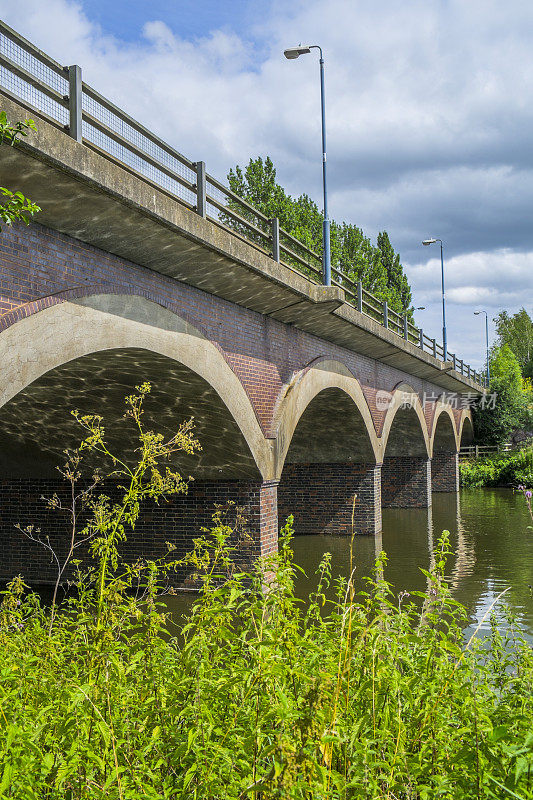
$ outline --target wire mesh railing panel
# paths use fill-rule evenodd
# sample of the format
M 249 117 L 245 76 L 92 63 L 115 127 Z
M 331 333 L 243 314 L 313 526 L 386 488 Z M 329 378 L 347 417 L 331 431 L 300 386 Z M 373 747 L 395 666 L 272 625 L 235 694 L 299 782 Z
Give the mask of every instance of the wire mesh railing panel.
M 242 238 L 256 245 L 261 249 L 269 253 L 271 252 L 271 236 L 270 223 L 260 212 L 256 211 L 246 202 L 229 190 L 225 189 L 214 179 L 207 176 L 206 183 L 206 211 L 208 218 L 222 225 Z
M 62 95 L 68 95 L 69 85 L 66 76 L 60 74 L 57 69 L 47 65 L 39 58 L 31 54 L 27 49 L 16 42 L 0 28 L 0 53 L 16 64 L 42 83 Z
M 320 257 L 311 250 L 306 244 L 299 241 L 282 229 L 280 229 L 279 239 L 281 258 L 282 263 L 300 272 L 315 282 L 321 279 L 322 272 L 322 263 Z
M 81 126 L 84 139 L 126 166 L 135 171 L 155 184 L 192 206 L 195 202 L 195 193 L 184 186 L 177 180 L 173 178 L 146 160 L 134 153 L 126 146 L 122 145 L 84 119 Z
M 82 96 L 82 110 L 90 115 L 111 131 L 115 133 L 167 169 L 189 182 L 194 183 L 196 178 L 194 170 L 170 152 L 155 142 L 127 120 L 104 105 L 84 89 Z
M 2 87 L 39 112 L 44 114 L 56 122 L 61 126 L 66 126 L 68 122 L 69 116 L 68 109 L 64 106 L 12 72 L 0 63 L 0 86 Z

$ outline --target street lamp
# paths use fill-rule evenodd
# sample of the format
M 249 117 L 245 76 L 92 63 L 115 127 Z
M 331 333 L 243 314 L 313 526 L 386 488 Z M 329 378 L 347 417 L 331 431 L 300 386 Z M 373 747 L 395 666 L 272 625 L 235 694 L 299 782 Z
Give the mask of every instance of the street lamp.
M 488 314 L 485 310 L 475 311 L 474 314 L 475 315 L 485 314 L 485 322 L 486 344 L 486 348 L 487 370 L 487 384 L 490 385 L 490 376 L 489 353 L 489 346 L 488 323 Z
M 415 310 L 425 310 L 425 307 L 416 307 Z
M 442 307 L 443 329 L 443 358 L 445 362 L 447 358 L 447 335 L 446 328 L 445 305 L 445 293 L 444 276 L 443 253 L 443 243 L 441 239 L 435 238 L 430 238 L 422 241 L 423 246 L 428 246 L 438 242 L 440 243 L 441 263 L 441 273 L 442 295 Z
M 322 156 L 323 190 L 324 217 L 323 226 L 323 283 L 327 286 L 331 286 L 331 266 L 330 243 L 330 222 L 328 214 L 327 195 L 326 164 L 326 134 L 325 101 L 324 62 L 322 48 L 317 45 L 304 46 L 300 45 L 296 47 L 284 50 L 285 57 L 290 60 L 298 58 L 300 55 L 309 54 L 312 49 L 318 49 L 320 53 L 320 75 L 321 97 L 322 137 Z

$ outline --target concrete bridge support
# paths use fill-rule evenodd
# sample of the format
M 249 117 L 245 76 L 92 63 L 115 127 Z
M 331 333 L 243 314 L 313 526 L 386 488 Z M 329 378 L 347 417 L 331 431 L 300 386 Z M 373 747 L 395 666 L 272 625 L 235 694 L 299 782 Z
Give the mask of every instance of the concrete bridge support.
M 192 483 L 186 495 L 180 495 L 159 504 L 146 502 L 133 532 L 121 546 L 121 554 L 130 564 L 138 559 L 164 559 L 168 552 L 167 542 L 173 545 L 172 558 L 181 558 L 192 549 L 192 539 L 201 535 L 201 529 L 213 526 L 212 517 L 217 506 L 226 510 L 225 521 L 235 527 L 234 543 L 238 549 L 237 562 L 245 568 L 258 558 L 276 551 L 278 534 L 276 494 L 276 482 L 234 480 L 230 481 L 200 481 Z M 31 524 L 38 528 L 41 539 L 49 542 L 60 561 L 66 557 L 69 538 L 69 519 L 70 491 L 68 484 L 58 478 L 33 478 L 0 479 L 0 582 L 19 574 L 32 583 L 53 583 L 57 575 L 56 565 L 51 553 L 21 533 L 15 526 L 19 523 L 24 529 Z M 172 577 L 175 585 L 188 586 L 191 580 L 191 569 L 182 568 Z M 54 495 L 61 500 L 66 512 L 59 512 L 48 507 L 45 499 Z M 115 488 L 103 486 L 101 491 L 120 503 L 121 495 Z M 88 565 L 88 547 L 81 547 L 75 555 Z M 244 523 L 235 525 L 237 516 L 242 517 Z M 72 571 L 64 577 L 72 578 Z
M 373 463 L 341 463 L 287 464 L 284 469 L 283 479 L 280 485 L 278 513 L 282 523 L 290 513 L 294 515 L 298 534 L 329 534 L 350 535 L 353 529 L 355 533 L 375 535 L 381 531 L 381 496 L 380 467 Z
M 431 476 L 432 490 L 435 492 L 457 492 L 459 489 L 459 474 L 458 453 L 454 451 L 440 451 L 434 453 L 431 463 Z
M 381 473 L 382 483 L 382 507 L 413 508 L 428 508 L 431 504 L 431 464 L 429 454 L 430 443 L 422 407 L 416 394 L 407 387 L 402 387 L 394 396 L 385 422 L 383 435 L 385 450 Z
M 399 508 L 426 508 L 431 506 L 431 461 L 425 456 L 411 455 L 413 456 L 392 456 L 384 460 L 381 472 L 382 480 L 382 504 L 384 508 L 394 507 Z
M 278 511 L 280 522 L 293 513 L 297 534 L 325 534 L 348 535 L 352 533 L 374 535 L 381 531 L 381 494 L 380 469 L 376 459 L 377 440 L 366 402 L 356 382 L 343 365 L 325 360 L 310 370 L 292 387 L 280 412 L 279 437 L 289 445 L 285 453 L 280 454 L 283 462 L 278 493 Z
M 431 478 L 433 492 L 459 492 L 459 474 L 458 453 L 461 437 L 461 433 L 457 431 L 453 415 L 450 409 L 446 406 L 441 404 L 436 409 L 433 428 L 432 443 Z M 469 419 L 470 430 L 465 431 L 466 436 L 470 436 L 471 424 Z
M 143 298 L 114 295 L 88 298 L 78 306 L 69 303 L 41 312 L 19 323 L 17 339 L 10 340 L 17 325 L 3 333 L 6 351 L 17 355 L 5 361 L 0 404 L 0 581 L 20 573 L 37 582 L 53 582 L 56 572 L 49 553 L 14 528 L 15 524 L 39 526 L 43 539 L 47 537 L 60 558 L 65 549 L 69 531 L 69 514 L 49 510 L 42 498 L 56 494 L 69 509 L 68 485 L 58 475 L 56 467 L 64 462 L 62 451 L 79 443 L 84 433 L 70 414 L 71 409 L 103 415 L 109 449 L 127 461 L 135 459 L 135 430 L 124 418 L 124 398 L 139 382 L 150 381 L 153 390 L 145 402 L 145 426 L 171 437 L 181 422 L 193 417 L 195 435 L 203 449 L 192 455 L 178 453 L 170 465 L 186 477 L 193 476 L 188 492 L 156 505 L 147 503 L 122 552 L 128 559 L 164 557 L 168 541 L 175 547 L 174 556 L 179 557 L 191 550 L 193 538 L 211 526 L 216 507 L 228 508 L 227 524 L 233 524 L 238 508 L 246 522 L 238 527 L 239 557 L 244 565 L 277 549 L 277 481 L 272 472 L 271 446 L 261 431 L 245 391 L 217 347 L 178 316 Z M 187 584 L 188 576 L 184 573 L 175 577 L 178 584 Z M 87 464 L 89 477 L 94 466 L 113 468 L 111 464 Z

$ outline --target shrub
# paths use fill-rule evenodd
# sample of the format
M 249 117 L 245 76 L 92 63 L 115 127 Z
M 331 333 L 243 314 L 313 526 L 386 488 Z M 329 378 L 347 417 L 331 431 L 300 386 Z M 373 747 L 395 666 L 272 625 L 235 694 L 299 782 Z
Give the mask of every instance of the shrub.
M 460 472 L 461 484 L 465 487 L 475 488 L 479 487 L 506 486 L 533 485 L 533 447 L 529 447 L 522 450 L 508 453 L 497 454 L 476 460 L 467 460 L 460 462 Z
M 533 797 L 530 774 L 533 763 L 533 656 L 510 615 L 503 638 L 494 619 L 488 641 L 462 640 L 467 611 L 451 598 L 444 576 L 449 548 L 447 533 L 441 538 L 425 594 L 393 596 L 384 576 L 386 556 L 380 555 L 366 592 L 356 597 L 352 580 L 332 579 L 328 554 L 319 567 L 316 588 L 305 605 L 295 597 L 291 519 L 281 533 L 279 552 L 245 572 L 236 568 L 233 532 L 218 509 L 212 529 L 199 536 L 184 563 L 196 572 L 202 588 L 178 636 L 171 636 L 162 594 L 170 571 L 180 562 L 165 561 L 122 565 L 116 547 L 117 536 L 133 535 L 139 503 L 160 489 L 164 477 L 157 464 L 167 448 L 162 438 L 142 429 L 140 398 L 133 397 L 128 405 L 139 428 L 141 448 L 138 467 L 115 464 L 124 487 L 124 502 L 113 505 L 98 497 L 86 530 L 95 530 L 92 568 L 76 576 L 75 591 L 55 609 L 43 607 L 18 576 L 10 582 L 0 607 L 0 798 L 66 800 L 142 800 L 332 799 L 399 798 L 409 800 Z M 100 418 L 84 417 L 86 449 L 107 447 Z M 171 472 L 165 491 L 182 490 L 181 479 Z M 189 431 L 185 431 L 184 447 L 190 445 Z M 124 480 L 130 470 L 135 484 Z

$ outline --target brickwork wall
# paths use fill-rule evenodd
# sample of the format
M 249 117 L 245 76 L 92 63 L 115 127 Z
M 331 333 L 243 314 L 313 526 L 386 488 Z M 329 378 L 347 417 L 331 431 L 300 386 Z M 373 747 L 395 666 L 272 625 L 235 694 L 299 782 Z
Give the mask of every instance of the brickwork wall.
M 384 459 L 381 471 L 381 484 L 382 506 L 386 508 L 391 507 L 405 508 L 412 507 L 429 507 L 431 503 L 431 461 L 425 457 L 411 456 L 391 457 Z
M 225 518 L 230 526 L 235 523 L 237 506 L 242 509 L 243 524 L 237 526 L 235 541 L 238 545 L 238 563 L 245 567 L 261 555 L 266 555 L 277 550 L 276 482 L 264 483 L 248 481 L 191 482 L 188 493 L 157 504 L 146 504 L 137 522 L 135 530 L 121 546 L 121 554 L 128 563 L 141 558 L 160 559 L 167 553 L 166 541 L 176 546 L 171 557 L 180 558 L 192 549 L 192 539 L 200 535 L 202 527 L 211 527 L 216 503 L 228 509 Z M 49 497 L 56 493 L 66 506 L 69 501 L 68 485 L 60 480 L 0 480 L 0 580 L 6 581 L 19 573 L 32 583 L 53 583 L 57 574 L 49 553 L 40 545 L 31 541 L 13 526 L 18 523 L 25 527 L 32 524 L 39 528 L 43 539 L 47 537 L 61 559 L 68 550 L 69 532 L 67 515 L 47 508 L 42 496 Z M 190 576 L 182 569 L 172 576 L 172 582 L 177 586 L 191 585 Z M 87 564 L 87 547 L 80 547 L 76 555 Z M 103 488 L 112 497 L 119 499 L 120 495 L 114 490 Z
M 219 347 L 246 390 L 265 435 L 272 435 L 273 409 L 282 388 L 293 376 L 319 357 L 340 360 L 361 383 L 379 435 L 385 416 L 385 409 L 377 410 L 375 404 L 376 390 L 392 391 L 400 382 L 408 382 L 419 395 L 441 395 L 442 389 L 388 365 L 327 342 L 319 338 L 132 263 L 38 224 L 28 226 L 3 226 L 0 230 L 0 315 L 0 331 L 27 315 L 68 298 L 104 292 L 142 295 L 165 306 L 190 322 Z
M 357 534 L 375 534 L 381 530 L 380 468 L 369 464 L 347 463 L 336 463 L 328 464 L 318 463 L 314 464 L 285 464 L 278 490 L 278 514 L 281 525 L 290 514 L 294 514 L 295 534 L 327 534 L 352 535 L 352 512 Z M 354 507 L 354 495 L 357 495 Z
M 455 452 L 434 452 L 431 464 L 431 471 L 432 491 L 437 492 L 455 492 L 459 491 L 459 473 L 458 454 Z

